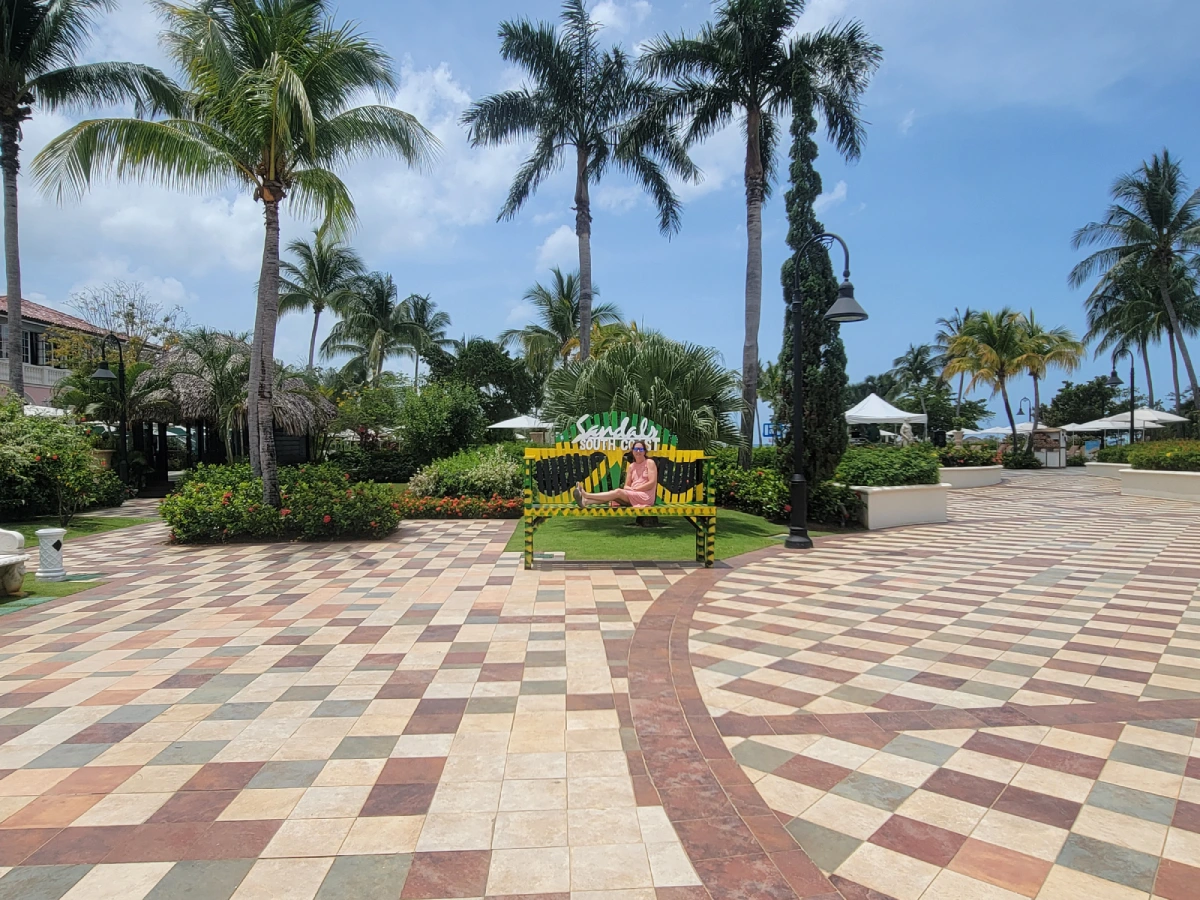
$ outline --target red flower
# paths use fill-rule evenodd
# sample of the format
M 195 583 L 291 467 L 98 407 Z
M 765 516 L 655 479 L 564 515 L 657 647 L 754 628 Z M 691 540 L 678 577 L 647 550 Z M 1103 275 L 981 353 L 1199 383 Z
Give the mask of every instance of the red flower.
M 327 514 L 323 517 L 323 523 L 327 524 L 331 522 L 331 516 Z
M 372 521 L 371 523 L 370 521 L 370 527 L 374 528 L 378 526 L 376 521 Z
M 281 517 L 285 517 L 291 514 L 291 510 L 289 508 L 285 508 L 280 511 Z
M 59 458 L 57 454 L 53 454 L 52 456 L 52 460 L 58 460 L 58 458 Z
M 41 460 L 41 456 L 39 455 L 35 455 L 35 457 L 34 457 L 36 462 L 40 462 Z

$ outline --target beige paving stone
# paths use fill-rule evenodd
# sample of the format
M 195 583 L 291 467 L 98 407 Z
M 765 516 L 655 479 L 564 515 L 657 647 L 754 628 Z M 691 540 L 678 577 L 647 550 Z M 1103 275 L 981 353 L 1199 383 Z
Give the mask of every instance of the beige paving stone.
M 414 852 L 425 821 L 425 816 L 362 817 L 355 820 L 339 850 L 339 855 L 379 855 Z
M 173 864 L 168 862 L 125 864 L 102 864 L 94 867 L 68 891 L 63 896 L 64 900 L 142 900 L 165 874 L 169 871 Z
M 571 883 L 571 892 L 626 889 L 653 886 L 645 845 L 639 844 L 610 845 L 570 847 Z

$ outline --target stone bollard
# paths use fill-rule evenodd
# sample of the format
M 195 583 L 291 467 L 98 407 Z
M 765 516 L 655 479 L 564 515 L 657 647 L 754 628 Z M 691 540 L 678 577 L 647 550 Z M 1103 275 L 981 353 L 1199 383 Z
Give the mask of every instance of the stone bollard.
M 35 576 L 38 580 L 50 582 L 62 581 L 66 579 L 66 573 L 63 562 L 62 549 L 66 529 L 60 528 L 45 528 L 35 531 L 39 541 L 39 564 Z

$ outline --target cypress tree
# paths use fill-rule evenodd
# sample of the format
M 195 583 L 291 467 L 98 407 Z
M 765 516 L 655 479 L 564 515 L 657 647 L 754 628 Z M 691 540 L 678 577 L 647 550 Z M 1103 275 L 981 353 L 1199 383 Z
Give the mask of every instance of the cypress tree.
M 826 246 L 814 242 L 799 263 L 802 294 L 802 355 L 804 402 L 804 473 L 810 487 L 831 477 L 848 444 L 848 432 L 844 417 L 844 392 L 847 385 L 846 355 L 837 324 L 825 320 L 824 315 L 836 299 L 838 284 Z M 809 237 L 825 230 L 816 217 L 814 203 L 822 191 L 821 179 L 814 165 L 819 152 L 813 136 L 817 126 L 810 98 L 796 97 L 791 128 L 790 187 L 785 197 L 789 225 L 787 241 L 793 253 L 784 263 L 781 272 L 785 310 L 783 344 L 779 358 L 782 375 L 780 407 L 776 410 L 776 424 L 784 429 L 783 439 L 777 437 L 779 470 L 789 477 L 793 470 L 793 456 L 790 432 L 792 419 L 793 324 L 791 310 L 794 279 L 794 254 Z

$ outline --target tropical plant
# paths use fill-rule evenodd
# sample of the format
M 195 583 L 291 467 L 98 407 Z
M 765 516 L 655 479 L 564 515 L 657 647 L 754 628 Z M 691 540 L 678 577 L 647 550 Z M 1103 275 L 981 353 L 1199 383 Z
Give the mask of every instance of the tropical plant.
M 660 336 L 651 336 L 639 342 L 618 345 L 603 356 L 584 360 L 574 360 L 550 374 L 543 413 L 560 422 L 572 421 L 584 414 L 618 410 L 650 419 L 678 436 L 680 448 L 708 449 L 720 444 L 737 445 L 741 437 L 730 417 L 741 412 L 737 375 L 722 366 L 718 353 L 712 348 L 675 342 Z
M 761 315 L 762 275 L 762 208 L 775 170 L 775 151 L 779 130 L 777 118 L 795 111 L 797 96 L 822 115 L 830 142 L 848 159 L 858 159 L 864 140 L 864 126 L 859 114 L 860 99 L 881 59 L 881 47 L 871 43 L 860 22 L 848 22 L 797 36 L 793 32 L 806 0 L 726 0 L 716 9 L 714 21 L 703 26 L 694 38 L 663 36 L 649 43 L 639 62 L 647 73 L 674 81 L 663 115 L 687 118 L 686 143 L 703 140 L 741 117 L 746 138 L 745 181 L 748 244 L 745 296 L 745 334 L 743 361 L 742 463 L 747 466 L 757 395 L 758 334 Z
M 897 397 L 901 390 L 895 376 L 888 371 L 877 375 L 868 375 L 862 381 L 847 385 L 846 390 L 845 405 L 849 407 L 857 404 L 873 393 L 885 400 L 892 401 Z
M 907 391 L 919 400 L 922 413 L 928 416 L 925 389 L 932 382 L 940 381 L 939 373 L 946 363 L 929 344 L 910 345 L 906 352 L 893 360 L 893 367 L 888 374 L 892 376 L 901 390 Z
M 279 205 L 290 196 L 296 216 L 318 215 L 332 236 L 340 236 L 352 226 L 356 213 L 348 188 L 336 173 L 338 166 L 369 153 L 385 152 L 418 166 L 433 158 L 438 142 L 411 114 L 380 104 L 350 107 L 366 91 L 381 96 L 397 87 L 391 61 L 385 51 L 351 25 L 333 21 L 328 0 L 195 0 L 187 3 L 156 3 L 167 25 L 162 41 L 181 71 L 186 87 L 182 114 L 166 120 L 108 119 L 83 121 L 49 143 L 34 160 L 34 175 L 43 187 L 58 194 L 83 192 L 96 175 L 150 179 L 172 187 L 209 190 L 236 182 L 264 203 L 265 230 L 249 379 L 250 457 L 254 474 L 262 476 L 264 504 L 278 506 L 279 494 L 273 432 L 273 361 L 279 299 Z
M 318 229 L 310 241 L 296 239 L 289 243 L 287 251 L 295 257 L 295 261 L 282 261 L 281 266 L 279 309 L 280 316 L 295 312 L 313 312 L 313 322 L 308 358 L 308 369 L 313 369 L 317 335 L 320 317 L 326 306 L 336 313 L 341 306 L 349 302 L 354 279 L 365 273 L 365 266 L 360 256 L 345 243 L 331 239 Z
M 405 304 L 399 301 L 397 288 L 391 274 L 373 272 L 354 279 L 348 295 L 340 307 L 341 320 L 334 325 L 321 347 L 322 358 L 329 359 L 346 354 L 352 355 L 344 368 L 359 380 L 374 384 L 379 382 L 385 362 L 390 358 L 416 352 L 421 338 Z
M 589 15 L 582 0 L 565 0 L 562 6 L 562 29 L 558 33 L 552 23 L 519 20 L 500 23 L 501 57 L 525 69 L 533 83 L 486 97 L 472 104 L 463 116 L 473 146 L 496 145 L 522 139 L 533 139 L 535 149 L 517 172 L 499 219 L 512 219 L 545 179 L 563 165 L 564 154 L 573 149 L 575 229 L 579 255 L 580 357 L 588 359 L 592 329 L 591 188 L 613 166 L 648 191 L 658 213 L 660 230 L 669 236 L 680 226 L 680 205 L 667 176 L 693 180 L 699 176 L 671 124 L 654 113 L 662 99 L 662 88 L 637 74 L 627 54 L 617 46 L 601 52 L 596 36 L 600 26 Z
M 1102 276 L 1096 290 L 1103 290 L 1106 282 L 1116 281 L 1143 266 L 1154 280 L 1176 344 L 1183 360 L 1193 397 L 1200 397 L 1196 372 L 1183 337 L 1185 332 L 1172 293 L 1172 287 L 1180 266 L 1193 260 L 1200 247 L 1200 190 L 1190 192 L 1178 162 L 1165 149 L 1132 173 L 1119 177 L 1110 191 L 1114 200 L 1103 221 L 1089 223 L 1075 233 L 1071 245 L 1076 248 L 1098 245 L 1103 247 L 1080 262 L 1071 271 L 1068 282 L 1077 288 L 1097 275 Z
M 580 332 L 582 313 L 580 278 L 577 273 L 564 274 L 558 266 L 551 269 L 552 280 L 549 288 L 538 281 L 521 299 L 533 307 L 535 321 L 519 329 L 510 329 L 500 333 L 499 340 L 502 347 L 518 346 L 529 369 L 543 383 L 553 368 L 566 363 L 580 346 Z M 591 306 L 591 320 L 594 326 L 604 326 L 621 322 L 621 313 L 614 304 L 605 303 Z M 599 288 L 593 285 L 591 291 L 593 299 L 599 292 Z
M 946 317 L 941 317 L 936 320 L 937 330 L 934 337 L 934 347 L 941 358 L 943 367 L 949 360 L 949 348 L 961 333 L 964 325 L 975 314 L 969 306 L 961 313 L 956 306 L 953 315 Z M 959 417 L 963 400 L 965 377 L 965 373 L 960 373 L 956 399 L 955 417 Z
M 1001 395 L 1012 432 L 1012 447 L 1017 447 L 1018 433 L 1007 390 L 1008 381 L 1023 370 L 1022 358 L 1026 352 L 1024 318 L 1011 308 L 1006 307 L 997 312 L 980 312 L 964 323 L 960 334 L 951 342 L 947 352 L 950 359 L 944 370 L 944 376 L 952 377 L 961 373 L 969 375 L 968 391 L 982 385 Z
M 20 143 L 25 125 L 33 116 L 35 107 L 44 112 L 132 102 L 138 113 L 177 109 L 177 93 L 167 77 L 152 67 L 122 62 L 78 63 L 78 59 L 89 43 L 99 14 L 116 8 L 114 0 L 6 0 L 0 7 L 0 167 L 3 171 L 7 325 L 16 347 L 19 361 L 22 329 L 22 291 L 18 223 L 18 180 Z M 24 396 L 23 369 L 16 363 L 9 370 L 10 387 L 17 396 Z
M 1027 315 L 1022 317 L 1024 350 L 1017 362 L 1033 379 L 1032 427 L 1025 450 L 1026 454 L 1032 454 L 1035 433 L 1038 427 L 1041 406 L 1040 401 L 1040 384 L 1051 368 L 1058 368 L 1068 373 L 1078 369 L 1086 352 L 1083 343 L 1077 340 L 1070 330 L 1062 326 L 1047 329 L 1038 321 L 1032 308 Z
M 414 390 L 420 392 L 419 367 L 422 356 L 428 356 L 435 350 L 443 350 L 452 345 L 453 341 L 446 336 L 446 330 L 451 324 L 451 319 L 448 313 L 437 309 L 437 304 L 427 295 L 412 294 L 404 301 L 405 313 L 411 325 L 414 342 L 412 353 L 414 361 Z

